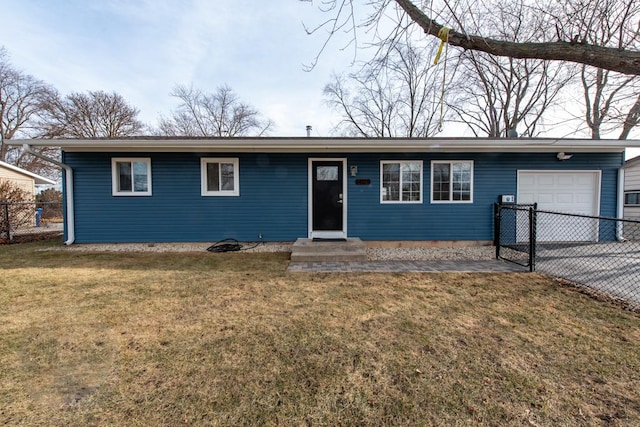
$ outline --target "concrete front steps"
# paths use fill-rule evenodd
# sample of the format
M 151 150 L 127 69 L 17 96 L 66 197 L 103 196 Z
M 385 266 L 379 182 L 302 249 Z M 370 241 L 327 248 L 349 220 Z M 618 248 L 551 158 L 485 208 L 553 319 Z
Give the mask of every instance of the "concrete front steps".
M 338 241 L 324 240 L 314 241 L 311 239 L 301 238 L 296 240 L 292 247 L 291 258 L 291 262 L 360 262 L 367 261 L 366 246 L 359 238 L 349 238 L 344 241 Z

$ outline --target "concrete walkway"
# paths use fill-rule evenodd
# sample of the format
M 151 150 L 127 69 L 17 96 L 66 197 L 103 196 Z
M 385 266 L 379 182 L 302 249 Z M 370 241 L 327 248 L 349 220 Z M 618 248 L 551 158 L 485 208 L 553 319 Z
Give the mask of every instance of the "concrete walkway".
M 528 272 L 528 269 L 513 263 L 498 260 L 484 261 L 405 261 L 395 260 L 393 261 L 344 262 L 291 262 L 286 270 L 289 272 L 372 272 L 391 273 L 414 272 L 437 272 L 441 273 L 448 272 L 490 273 L 503 272 Z

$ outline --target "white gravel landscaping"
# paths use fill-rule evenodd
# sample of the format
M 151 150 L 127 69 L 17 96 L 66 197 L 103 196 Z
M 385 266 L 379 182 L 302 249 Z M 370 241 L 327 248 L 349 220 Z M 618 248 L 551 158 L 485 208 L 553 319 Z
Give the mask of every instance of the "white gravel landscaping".
M 495 260 L 495 248 L 491 246 L 439 248 L 430 247 L 394 248 L 367 248 L 367 258 L 371 261 L 406 260 L 416 261 L 421 260 Z M 178 253 L 191 252 L 204 252 L 213 243 L 120 243 L 118 244 L 76 244 L 66 247 L 58 247 L 54 250 L 105 252 L 174 252 Z M 273 243 L 269 242 L 252 247 L 256 244 L 248 243 L 243 243 L 243 252 L 291 252 L 291 243 Z
M 367 248 L 367 256 L 370 261 L 401 260 L 410 260 L 414 261 L 423 260 L 443 260 L 441 261 L 470 260 L 476 261 L 483 260 L 491 260 L 495 259 L 495 248 L 491 246 L 478 246 L 474 247 L 437 248 L 431 247 L 401 248 Z
M 203 252 L 214 243 L 117 243 L 115 244 L 74 244 L 69 246 L 53 248 L 70 251 L 114 252 L 177 252 L 181 253 L 188 252 Z M 291 252 L 291 244 L 287 243 L 268 243 L 260 244 L 254 247 L 255 243 L 242 243 L 244 252 Z

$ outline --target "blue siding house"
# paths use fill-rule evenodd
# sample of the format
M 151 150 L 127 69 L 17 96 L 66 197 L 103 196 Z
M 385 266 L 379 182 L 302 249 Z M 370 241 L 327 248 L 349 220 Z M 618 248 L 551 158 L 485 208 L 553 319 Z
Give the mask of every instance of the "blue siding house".
M 66 243 L 127 242 L 208 242 L 231 238 L 243 241 L 294 241 L 298 238 L 333 238 L 356 237 L 369 241 L 457 241 L 490 242 L 493 238 L 493 204 L 503 195 L 519 203 L 537 202 L 542 209 L 615 217 L 621 205 L 621 188 L 618 177 L 624 162 L 624 146 L 638 146 L 638 141 L 607 141 L 540 139 L 474 139 L 248 138 L 163 138 L 141 137 L 122 139 L 28 140 L 11 142 L 29 147 L 56 145 L 62 148 L 62 164 L 66 177 Z

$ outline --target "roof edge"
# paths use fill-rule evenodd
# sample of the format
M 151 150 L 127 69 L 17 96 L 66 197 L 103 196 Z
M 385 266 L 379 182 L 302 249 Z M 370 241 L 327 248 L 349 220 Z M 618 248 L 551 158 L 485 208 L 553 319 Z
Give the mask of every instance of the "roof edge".
M 3 161 L 0 161 L 0 166 L 6 168 L 15 172 L 20 173 L 34 179 L 36 184 L 56 184 L 56 181 L 43 177 L 39 175 L 26 170 L 14 165 L 12 165 Z
M 17 146 L 22 145 L 59 147 L 66 151 L 228 151 L 273 151 L 289 152 L 336 151 L 366 151 L 371 152 L 384 151 L 388 152 L 413 150 L 418 151 L 520 151 L 524 150 L 543 151 L 582 151 L 619 152 L 628 147 L 640 147 L 640 140 L 602 140 L 582 139 L 536 138 L 499 139 L 491 138 L 365 138 L 293 137 L 204 138 L 162 137 L 133 137 L 129 138 L 101 139 L 38 139 L 5 141 L 7 144 Z

